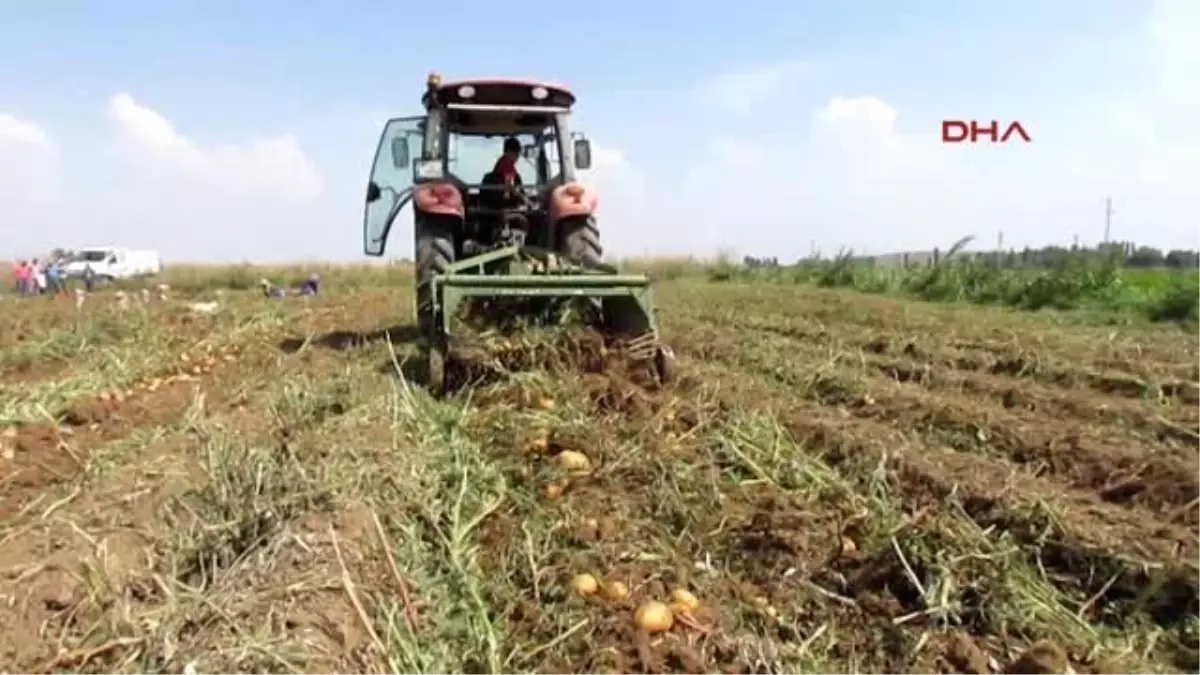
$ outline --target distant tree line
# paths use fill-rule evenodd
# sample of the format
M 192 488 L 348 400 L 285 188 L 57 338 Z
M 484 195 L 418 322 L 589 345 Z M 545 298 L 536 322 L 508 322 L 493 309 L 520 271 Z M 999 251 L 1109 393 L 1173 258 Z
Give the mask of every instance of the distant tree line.
M 1114 262 L 1128 268 L 1168 268 L 1183 269 L 1200 267 L 1200 252 L 1193 250 L 1177 249 L 1166 251 L 1150 246 L 1139 246 L 1132 242 L 1116 242 L 1092 247 L 1073 247 L 1051 246 L 1036 249 L 1030 248 L 997 252 L 974 252 L 969 255 L 978 259 L 997 259 L 1001 266 L 1009 268 L 1052 268 L 1059 267 L 1068 262 L 1083 259 L 1094 262 Z
M 758 268 L 779 267 L 778 257 L 766 257 L 758 258 L 751 256 L 744 256 L 743 261 L 743 266 L 751 268 Z
M 1200 267 L 1200 251 L 1183 249 L 1163 250 L 1149 246 L 1139 246 L 1132 242 L 1115 242 L 1092 247 L 1062 246 L 984 251 L 959 251 L 955 253 L 955 259 L 970 259 L 1012 269 L 1038 269 L 1057 268 L 1069 263 L 1089 262 L 1115 264 L 1130 268 L 1150 268 L 1195 269 Z M 938 248 L 931 251 L 886 254 L 879 256 L 857 256 L 842 254 L 839 258 L 847 257 L 869 265 L 897 265 L 905 267 L 937 265 L 945 254 Z M 770 268 L 779 266 L 778 257 L 764 257 L 744 256 L 742 266 L 750 268 Z M 813 257 L 797 260 L 798 266 L 813 261 Z

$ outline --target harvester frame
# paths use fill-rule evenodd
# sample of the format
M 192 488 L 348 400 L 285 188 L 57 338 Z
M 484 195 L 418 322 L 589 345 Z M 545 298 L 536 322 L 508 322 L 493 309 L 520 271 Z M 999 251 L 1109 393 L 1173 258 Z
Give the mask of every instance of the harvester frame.
M 438 75 L 430 75 L 423 98 L 425 114 L 389 120 L 382 133 L 372 167 L 363 226 L 364 253 L 382 257 L 391 228 L 403 206 L 412 203 L 416 280 L 416 315 L 424 339 L 430 389 L 440 392 L 444 387 L 447 350 L 457 311 L 474 298 L 578 298 L 589 304 L 606 334 L 617 337 L 630 359 L 651 361 L 662 379 L 668 379 L 675 356 L 660 342 L 650 283 L 644 275 L 624 274 L 604 263 L 595 213 L 597 200 L 594 188 L 577 180 L 576 171 L 591 167 L 591 144 L 582 134 L 569 131 L 569 117 L 576 98 L 566 88 L 548 83 L 501 79 L 481 79 L 444 83 Z M 522 139 L 520 157 L 537 176 L 531 185 L 503 183 L 489 167 L 503 149 L 499 139 Z M 467 182 L 469 159 L 475 160 L 474 172 L 484 174 L 480 183 Z M 493 146 L 472 157 L 471 145 Z

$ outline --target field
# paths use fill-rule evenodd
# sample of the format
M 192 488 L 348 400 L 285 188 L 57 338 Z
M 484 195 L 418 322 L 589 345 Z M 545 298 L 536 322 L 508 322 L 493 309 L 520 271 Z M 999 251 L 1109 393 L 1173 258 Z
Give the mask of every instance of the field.
M 655 287 L 663 330 L 680 359 L 680 378 L 665 387 L 628 369 L 584 334 L 565 330 L 478 337 L 475 383 L 437 401 L 419 385 L 409 271 L 389 268 L 327 270 L 328 289 L 319 299 L 274 301 L 232 289 L 212 317 L 189 312 L 185 300 L 211 299 L 214 282 L 245 289 L 262 273 L 254 269 L 177 271 L 174 298 L 122 309 L 107 292 L 90 298 L 79 312 L 71 300 L 0 300 L 0 539 L 0 672 L 168 672 L 665 672 L 1175 672 L 1200 669 L 1198 599 L 1199 352 L 1194 328 L 1140 320 L 1107 326 L 1072 314 L 937 303 L 809 286 L 680 276 Z M 699 599 L 663 633 L 637 629 L 634 608 L 680 587 Z M 601 592 L 582 596 L 572 586 L 582 572 L 602 581 Z M 584 454 L 591 468 L 564 469 L 564 449 Z

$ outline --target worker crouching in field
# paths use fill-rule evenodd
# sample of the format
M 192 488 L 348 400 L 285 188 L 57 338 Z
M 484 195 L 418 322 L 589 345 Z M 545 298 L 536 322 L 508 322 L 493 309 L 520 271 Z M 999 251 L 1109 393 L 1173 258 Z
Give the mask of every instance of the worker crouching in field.
M 285 296 L 285 292 L 283 288 L 273 284 L 266 279 L 261 279 L 259 283 L 265 297 L 272 298 L 281 298 Z
M 320 282 L 319 277 L 316 273 L 312 273 L 302 285 L 299 291 L 300 296 L 314 296 L 318 295 Z

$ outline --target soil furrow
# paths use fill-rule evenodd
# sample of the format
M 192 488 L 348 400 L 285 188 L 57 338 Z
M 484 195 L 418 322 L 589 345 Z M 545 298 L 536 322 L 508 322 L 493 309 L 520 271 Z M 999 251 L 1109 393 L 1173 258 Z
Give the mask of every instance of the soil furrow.
M 889 335 L 873 335 L 832 333 L 823 327 L 816 328 L 751 322 L 738 326 L 738 330 L 755 331 L 799 341 L 861 350 L 874 355 L 899 354 L 937 368 L 998 376 L 1017 381 L 1026 379 L 1070 390 L 1089 389 L 1101 395 L 1127 399 L 1147 399 L 1158 398 L 1175 399 L 1190 406 L 1200 402 L 1200 383 L 1169 376 L 1154 380 L 1118 370 L 1099 370 L 1061 362 L 1012 345 L 1006 350 L 965 348 L 951 344 L 939 344 L 937 340 L 901 338 Z
M 864 379 L 850 371 L 840 375 L 807 374 L 805 361 L 779 366 L 767 351 L 763 357 L 734 350 L 723 352 L 706 342 L 704 356 L 785 384 L 804 383 L 791 389 L 793 396 L 831 406 L 858 419 L 884 422 L 903 430 L 917 430 L 936 444 L 967 452 L 991 454 L 1060 480 L 1076 488 L 1092 490 L 1104 501 L 1148 507 L 1187 524 L 1198 522 L 1194 500 L 1200 489 L 1200 467 L 1194 457 L 1149 447 L 1134 439 L 1119 436 L 1112 438 L 1094 433 L 1087 424 L 1068 424 L 1040 413 L 974 405 L 974 398 L 924 389 L 918 383 L 886 381 L 874 374 Z M 691 348 L 682 345 L 683 354 Z
M 914 466 L 947 489 L 936 494 L 938 501 L 955 489 L 966 498 L 974 495 L 989 496 L 1018 512 L 1041 503 L 1051 504 L 1077 521 L 1068 530 L 1082 549 L 1112 547 L 1118 558 L 1134 561 L 1145 560 L 1179 566 L 1197 550 L 1197 536 L 1189 527 L 1164 523 L 1152 514 L 1104 502 L 1095 492 L 1069 488 L 1047 478 L 1014 472 L 1012 466 L 983 455 L 962 452 L 935 444 L 916 444 L 899 428 L 870 419 L 855 418 L 843 409 L 809 401 L 797 401 L 786 388 L 767 380 L 742 376 L 738 385 L 732 384 L 736 371 L 729 373 L 729 396 L 752 396 L 785 412 L 794 438 L 807 446 L 822 449 L 828 462 L 860 467 L 873 465 L 890 445 L 885 457 Z

